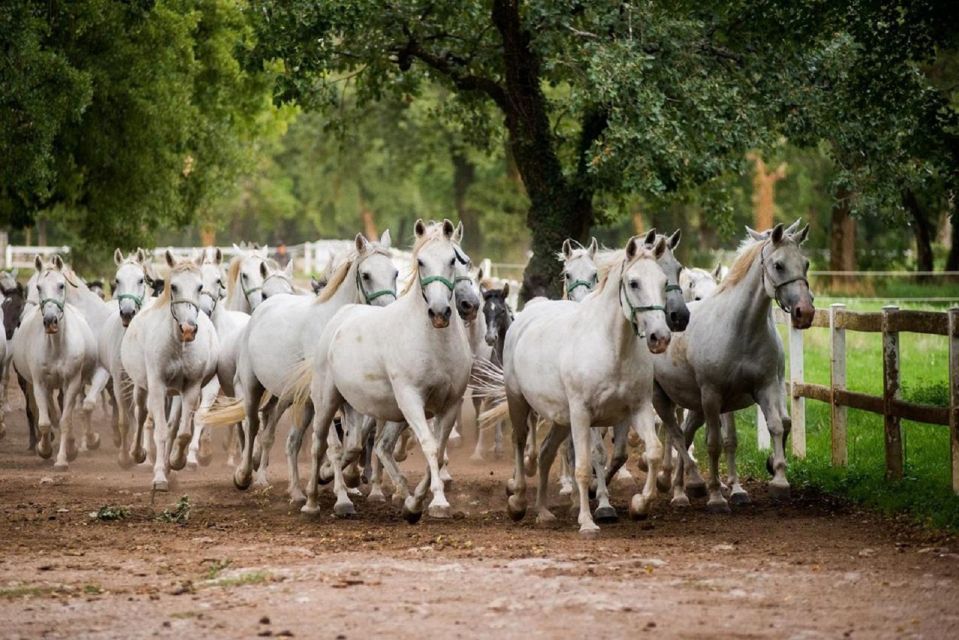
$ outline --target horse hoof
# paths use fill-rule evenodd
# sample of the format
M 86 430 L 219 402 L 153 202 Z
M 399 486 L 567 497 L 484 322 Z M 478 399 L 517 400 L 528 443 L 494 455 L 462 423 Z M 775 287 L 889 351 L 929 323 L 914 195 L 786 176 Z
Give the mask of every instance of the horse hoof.
M 422 511 L 415 511 L 409 508 L 404 502 L 402 513 L 403 517 L 408 524 L 412 525 L 418 523 L 422 516 Z
M 43 459 L 48 459 L 52 457 L 52 446 L 43 447 L 41 444 L 36 447 L 36 451 L 39 457 Z
M 69 437 L 66 444 L 66 452 L 67 460 L 71 462 L 75 460 L 78 456 L 79 452 L 79 448 L 76 443 L 75 439 Z
M 118 458 L 118 464 L 121 469 L 126 470 L 132 468 L 134 464 L 132 459 L 126 456 L 120 455 Z
M 609 505 L 604 507 L 598 507 L 594 512 L 594 521 L 601 523 L 613 523 L 618 521 L 618 515 L 615 509 Z
M 249 488 L 252 480 L 252 476 L 248 473 L 244 474 L 238 468 L 233 475 L 233 479 L 235 487 L 240 490 L 245 490 Z
M 198 462 L 196 461 L 188 460 L 186 464 L 186 469 L 191 470 L 189 471 L 194 471 L 198 470 L 199 466 Z
M 86 439 L 86 448 L 91 451 L 99 449 L 101 442 L 101 438 L 99 433 L 94 433 L 87 436 Z
M 743 491 L 734 491 L 730 496 L 729 500 L 730 504 L 736 506 L 740 506 L 748 504 L 752 501 L 751 500 L 747 492 Z
M 307 501 L 301 506 L 300 511 L 301 513 L 307 516 L 314 516 L 318 514 L 320 510 L 318 506 L 314 504 L 312 505 Z
M 344 471 L 344 481 L 347 487 L 352 489 L 358 487 L 360 484 L 360 473 L 354 468 Z
M 525 517 L 527 506 L 524 500 L 520 500 L 518 495 L 511 495 L 507 502 L 507 508 L 510 518 L 515 522 L 519 522 Z
M 632 520 L 641 520 L 648 517 L 649 508 L 649 504 L 645 498 L 640 494 L 636 494 L 631 499 L 629 507 L 629 514 Z
M 771 482 L 768 486 L 770 495 L 774 500 L 783 501 L 790 499 L 791 491 L 788 483 L 782 484 L 775 484 Z
M 405 503 L 405 497 L 398 491 L 393 493 L 391 498 L 391 502 L 394 508 L 401 508 Z
M 175 454 L 171 458 L 169 463 L 172 470 L 179 471 L 184 469 L 186 465 L 186 460 L 184 456 Z
M 168 481 L 154 481 L 152 487 L 153 487 L 153 491 L 158 492 L 165 492 L 169 491 L 169 485 Z
M 427 512 L 430 517 L 436 519 L 448 519 L 452 518 L 452 510 L 450 505 L 431 505 Z
M 354 506 L 351 502 L 347 501 L 342 503 L 338 502 L 334 505 L 334 515 L 338 518 L 347 518 L 353 516 L 356 512 Z
M 555 523 L 557 519 L 553 513 L 545 509 L 543 509 L 538 512 L 536 519 L 536 524 L 541 526 L 546 525 L 551 525 Z
M 685 488 L 688 495 L 698 498 L 707 496 L 707 491 L 705 483 L 687 483 Z
M 68 471 L 69 467 L 68 463 L 54 462 L 53 469 L 58 472 L 64 472 Z
M 673 508 L 685 509 L 690 507 L 690 501 L 687 495 L 683 494 L 682 495 L 676 496 L 671 499 L 670 504 Z
M 367 500 L 371 502 L 385 503 L 386 499 L 384 494 L 381 489 L 373 490 L 372 488 L 367 496 Z
M 707 504 L 707 512 L 714 514 L 728 514 L 731 512 L 729 504 L 725 499 L 719 498 L 720 499 L 710 500 Z
M 299 496 L 295 497 L 290 497 L 290 505 L 293 507 L 301 507 L 305 505 L 306 501 L 305 496 Z
M 571 486 L 562 486 L 559 491 L 559 495 L 562 496 L 571 496 L 573 491 Z
M 585 524 L 580 526 L 579 532 L 580 536 L 584 538 L 596 538 L 601 528 L 594 524 Z
M 318 485 L 324 485 L 328 484 L 333 481 L 333 477 L 332 470 L 328 471 L 329 475 L 324 475 L 324 471 L 322 468 L 318 477 Z
M 662 493 L 666 493 L 670 490 L 671 486 L 671 480 L 668 474 L 661 472 L 656 476 L 656 484 L 658 491 Z
M 133 451 L 132 455 L 133 461 L 137 464 L 143 464 L 147 458 L 147 454 L 145 449 L 141 448 Z

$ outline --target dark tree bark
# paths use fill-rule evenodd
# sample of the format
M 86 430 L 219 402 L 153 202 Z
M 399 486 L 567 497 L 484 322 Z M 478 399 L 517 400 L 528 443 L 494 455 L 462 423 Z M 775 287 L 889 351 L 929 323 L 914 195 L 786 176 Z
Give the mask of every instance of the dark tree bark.
M 831 211 L 830 240 L 830 259 L 829 270 L 834 271 L 854 271 L 856 267 L 855 247 L 856 243 L 856 224 L 850 213 L 850 194 L 845 188 L 840 188 L 836 195 L 836 200 Z M 832 281 L 832 287 L 841 287 L 849 282 L 848 278 L 834 277 Z
M 912 225 L 916 241 L 917 259 L 916 270 L 931 272 L 934 268 L 932 245 L 932 239 L 934 231 L 928 215 L 919 202 L 913 190 L 906 190 L 903 196 L 903 204 L 914 221 Z
M 475 181 L 475 166 L 461 150 L 451 149 L 451 157 L 454 171 L 453 176 L 453 189 L 454 205 L 458 216 L 464 227 L 464 236 L 463 241 L 464 249 L 474 260 L 478 260 L 478 254 L 481 248 L 481 235 L 478 216 L 476 210 L 468 206 L 467 199 L 468 191 Z
M 948 255 L 945 269 L 948 271 L 959 271 L 959 210 L 954 205 L 951 217 L 950 250 Z

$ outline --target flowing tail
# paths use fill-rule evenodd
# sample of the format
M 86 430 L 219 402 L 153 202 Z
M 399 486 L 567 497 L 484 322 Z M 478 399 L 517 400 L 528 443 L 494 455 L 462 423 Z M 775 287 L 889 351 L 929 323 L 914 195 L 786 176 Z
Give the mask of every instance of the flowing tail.
M 508 405 L 506 401 L 505 383 L 503 370 L 501 366 L 485 358 L 476 358 L 471 373 L 470 390 L 474 398 L 482 400 L 487 408 L 477 417 L 477 427 L 481 430 L 492 428 L 498 422 L 505 419 L 508 415 Z
M 294 419 L 298 421 L 299 417 L 307 403 L 311 401 L 310 393 L 313 375 L 313 364 L 311 358 L 306 358 L 295 366 L 292 372 L 283 391 L 281 399 L 291 399 Z
M 246 412 L 243 400 L 235 398 L 222 397 L 216 399 L 212 407 L 206 411 L 202 418 L 204 426 L 221 427 L 231 426 L 235 424 L 243 422 L 246 417 Z M 269 395 L 265 394 L 264 400 L 268 401 Z

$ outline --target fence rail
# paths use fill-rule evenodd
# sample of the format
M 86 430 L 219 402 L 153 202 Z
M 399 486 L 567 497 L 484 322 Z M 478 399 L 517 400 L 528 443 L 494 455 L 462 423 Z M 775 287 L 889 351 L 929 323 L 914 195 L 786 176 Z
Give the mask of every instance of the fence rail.
M 803 373 L 803 332 L 793 328 L 785 314 L 776 311 L 776 322 L 789 325 L 790 382 L 793 452 L 797 457 L 805 457 L 805 399 L 828 403 L 831 408 L 831 461 L 834 466 L 845 466 L 848 462 L 847 433 L 847 409 L 851 408 L 883 415 L 886 477 L 892 481 L 903 478 L 904 461 L 901 419 L 949 427 L 950 434 L 951 481 L 953 491 L 959 494 L 959 306 L 943 312 L 901 310 L 894 306 L 886 306 L 879 312 L 864 313 L 847 310 L 844 304 L 836 303 L 827 310 L 817 310 L 811 326 L 830 329 L 830 385 L 805 383 Z M 901 396 L 899 335 L 904 332 L 944 336 L 949 340 L 949 407 L 907 402 Z M 881 333 L 883 345 L 883 392 L 881 397 L 847 389 L 845 336 L 846 331 Z M 760 412 L 758 435 L 760 447 L 768 448 L 768 435 Z

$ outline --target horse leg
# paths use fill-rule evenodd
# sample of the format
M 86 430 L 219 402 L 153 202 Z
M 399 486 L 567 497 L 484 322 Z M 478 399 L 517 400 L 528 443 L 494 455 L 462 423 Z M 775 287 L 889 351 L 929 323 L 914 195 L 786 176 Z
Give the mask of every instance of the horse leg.
M 301 410 L 294 410 L 293 421 L 286 443 L 286 452 L 288 464 L 288 494 L 292 505 L 303 505 L 307 501 L 300 481 L 298 469 L 298 458 L 305 432 L 313 420 L 314 410 L 311 402 L 307 402 Z
M 719 461 L 722 447 L 721 434 L 721 418 L 720 409 L 722 405 L 722 398 L 720 394 L 711 388 L 705 387 L 701 390 L 703 403 L 703 411 L 706 421 L 706 440 L 710 471 L 707 486 L 709 497 L 707 503 L 707 510 L 714 513 L 728 513 L 730 509 L 726 500 L 721 491 Z
M 748 494 L 741 485 L 736 464 L 736 454 L 738 446 L 738 438 L 736 430 L 735 413 L 722 414 L 721 419 L 723 442 L 728 468 L 728 483 L 730 491 L 729 501 L 733 505 L 740 505 L 749 503 L 750 499 Z
M 603 523 L 608 523 L 617 521 L 619 517 L 609 501 L 608 485 L 606 480 L 608 456 L 605 445 L 603 433 L 605 429 L 595 429 L 591 429 L 593 473 L 596 479 L 596 496 L 598 503 L 594 513 L 594 520 Z
M 394 487 L 393 498 L 394 504 L 403 503 L 410 494 L 408 482 L 400 469 L 394 456 L 396 445 L 402 433 L 408 431 L 406 422 L 399 422 L 387 421 L 384 426 L 382 433 L 374 446 L 374 452 L 382 465 Z
M 47 459 L 52 456 L 52 423 L 50 415 L 50 404 L 52 400 L 50 393 L 43 380 L 38 380 L 32 384 L 33 395 L 37 406 L 37 427 L 39 434 L 39 438 L 36 449 L 41 458 Z
M 79 412 L 79 418 L 82 423 L 84 436 L 80 450 L 89 451 L 93 451 L 98 449 L 101 441 L 100 434 L 95 431 L 92 419 L 92 410 L 87 410 L 82 398 L 82 385 L 77 394 L 74 411 Z M 119 435 L 116 430 L 114 436 Z
M 205 423 L 206 414 L 211 409 L 220 389 L 219 381 L 215 377 L 201 389 L 199 409 L 194 416 L 195 424 L 193 434 L 189 447 L 186 464 L 188 469 L 195 470 L 201 465 L 205 466 L 210 464 L 212 453 L 209 449 L 209 443 L 210 435 Z
M 539 420 L 536 416 L 531 416 L 526 456 L 524 460 L 524 471 L 528 477 L 533 477 L 537 471 L 537 459 L 538 455 L 537 436 L 537 428 Z
M 116 409 L 115 412 L 120 440 L 118 447 L 118 464 L 123 469 L 129 469 L 134 465 L 130 453 L 130 419 L 133 414 L 133 410 L 130 401 L 130 395 L 124 391 L 119 375 L 111 377 L 111 387 Z
M 180 397 L 179 425 L 171 444 L 172 452 L 170 459 L 170 465 L 173 470 L 182 470 L 187 464 L 187 450 L 193 438 L 195 428 L 195 417 L 202 391 L 200 382 L 196 381 L 184 390 Z
M 536 502 L 536 524 L 547 524 L 555 521 L 556 519 L 552 512 L 548 510 L 548 486 L 550 470 L 559 448 L 566 440 L 569 434 L 569 428 L 552 425 L 541 443 L 539 454 L 539 471 Z
M 124 437 L 122 433 L 119 414 L 120 409 L 111 375 L 110 383 L 107 387 L 106 392 L 106 400 L 104 404 L 109 406 L 112 414 L 111 425 L 114 436 L 114 446 L 118 448 L 122 446 Z
M 374 456 L 372 455 L 373 451 L 373 446 L 377 431 L 375 418 L 373 421 L 373 428 L 369 430 L 364 443 L 363 454 L 363 471 L 361 477 L 361 481 L 366 484 L 371 483 L 373 470 L 372 467 Z
M 168 476 L 170 469 L 169 465 L 168 442 L 170 438 L 170 426 L 167 416 L 165 385 L 160 379 L 150 379 L 147 385 L 147 405 L 153 422 L 155 451 L 153 487 L 153 491 L 169 491 L 169 480 Z
M 660 485 L 672 485 L 672 498 L 670 504 L 674 507 L 688 507 L 690 503 L 686 492 L 683 472 L 684 468 L 684 458 L 681 452 L 686 450 L 684 446 L 685 440 L 682 430 L 677 420 L 680 411 L 660 389 L 656 387 L 653 398 L 653 404 L 663 424 L 666 438 L 666 447 L 673 448 L 680 453 L 674 471 L 672 466 L 673 460 L 671 453 L 664 450 L 663 458 L 664 462 L 664 479 L 659 481 Z M 667 470 L 666 466 L 667 462 L 670 466 Z
M 644 443 L 644 455 L 648 469 L 642 494 L 636 494 L 632 497 L 629 508 L 630 516 L 635 519 L 639 519 L 647 517 L 653 500 L 656 498 L 658 492 L 656 479 L 658 470 L 663 454 L 663 448 L 656 431 L 654 403 L 648 399 L 641 403 L 636 412 L 632 417 L 633 428 Z
M 28 428 L 28 451 L 32 451 L 36 450 L 43 458 L 49 458 L 52 453 L 52 448 L 48 448 L 45 456 L 38 450 L 38 408 L 33 387 L 24 377 L 17 374 L 18 384 L 25 399 L 25 410 L 27 418 Z
M 627 446 L 630 427 L 629 422 L 623 422 L 613 428 L 613 453 L 606 474 L 606 483 L 610 484 L 619 471 L 623 468 L 628 458 Z
M 476 461 L 484 461 L 484 455 L 488 447 L 486 440 L 488 433 L 488 429 L 481 428 L 479 417 L 486 403 L 481 400 L 480 405 L 477 409 L 476 432 L 476 441 L 473 453 L 470 457 L 471 460 Z
M 376 444 L 382 439 L 386 422 L 377 420 L 372 439 L 369 444 L 369 458 L 367 463 L 370 471 L 369 483 L 370 487 L 367 497 L 368 501 L 385 502 L 385 497 L 382 485 L 382 470 L 383 466 L 379 456 L 376 452 Z
M 781 397 L 782 388 L 778 381 L 773 384 L 759 390 L 755 398 L 764 414 L 770 433 L 773 446 L 772 458 L 773 477 L 768 486 L 771 496 L 776 499 L 787 499 L 790 494 L 790 486 L 786 477 L 785 438 L 784 420 L 780 412 L 783 401 Z
M 243 448 L 240 456 L 240 460 L 234 471 L 234 485 L 241 490 L 246 490 L 250 486 L 252 479 L 253 444 L 260 426 L 260 416 L 259 407 L 265 388 L 257 381 L 253 381 L 245 390 L 243 396 L 246 417 L 244 423 L 246 427 L 243 436 Z
M 320 469 L 325 456 L 333 419 L 339 409 L 343 405 L 344 401 L 329 376 L 314 375 L 310 393 L 313 409 L 313 429 L 311 451 L 311 464 L 306 493 L 306 501 L 300 511 L 306 514 L 315 514 L 319 512 L 318 498 Z M 339 474 L 339 470 L 335 468 L 334 473 Z
M 413 496 L 407 498 L 404 504 L 404 516 L 408 521 L 416 522 L 422 514 L 422 504 L 428 482 L 433 495 L 430 505 L 430 513 L 440 517 L 448 517 L 449 505 L 445 497 L 444 489 L 439 470 L 439 445 L 432 429 L 426 418 L 421 398 L 416 390 L 400 388 L 396 395 L 397 403 L 405 418 L 407 423 L 419 442 L 421 450 L 427 462 L 427 472 Z M 450 408 L 442 416 L 444 428 L 445 422 L 456 415 Z M 454 408 L 458 409 L 459 404 L 455 403 Z
M 573 481 L 571 471 L 574 467 L 572 446 L 572 442 L 567 439 L 561 443 L 562 449 L 560 459 L 561 467 L 560 465 L 559 476 L 560 487 L 559 496 L 571 496 L 573 491 Z
M 442 476 L 443 472 L 449 475 L 446 469 L 448 463 L 448 459 L 446 453 L 449 437 L 454 426 L 457 417 L 461 411 L 461 403 L 455 403 L 455 406 L 450 408 L 445 416 L 440 416 L 435 419 L 435 423 L 439 428 L 439 456 L 446 461 L 441 471 L 441 475 L 439 479 L 441 486 L 445 488 L 447 480 Z M 434 498 L 429 508 L 428 512 L 431 517 L 440 518 L 447 518 L 451 517 L 450 509 L 448 503 L 445 506 L 436 504 L 438 497 L 434 491 Z M 442 500 L 445 502 L 445 495 Z M 453 481 L 450 476 L 449 481 Z
M 138 464 L 145 462 L 147 455 L 146 449 L 143 445 L 143 438 L 146 422 L 148 417 L 147 400 L 147 390 L 138 387 L 134 388 L 135 418 L 136 422 L 135 435 L 132 444 L 131 456 L 134 462 Z
M 276 425 L 283 414 L 292 404 L 292 400 L 279 400 L 273 397 L 264 409 L 262 413 L 263 428 L 260 432 L 258 439 L 254 444 L 254 451 L 253 456 L 255 470 L 253 476 L 253 485 L 259 487 L 269 487 L 268 473 L 269 455 L 275 440 Z
M 589 506 L 589 485 L 592 478 L 591 433 L 591 419 L 585 408 L 572 405 L 570 409 L 571 427 L 571 438 L 574 452 L 575 468 L 575 477 L 579 500 L 579 509 L 578 520 L 581 535 L 593 535 L 600 529 L 593 520 Z
M 504 436 L 503 438 L 505 422 L 502 419 L 496 422 L 494 429 L 494 442 L 493 451 L 494 459 L 500 460 L 503 455 L 503 444 Z
M 520 521 L 525 515 L 527 507 L 526 490 L 526 479 L 524 467 L 524 458 L 526 442 L 528 419 L 532 409 L 522 395 L 511 395 L 507 389 L 507 400 L 510 419 L 513 425 L 514 461 L 514 472 L 511 484 L 507 485 L 508 500 L 507 505 L 509 515 L 515 521 Z
M 359 414 L 350 407 L 344 406 L 344 417 L 346 418 L 347 428 L 345 434 L 343 458 L 341 462 L 344 472 L 344 478 L 349 489 L 357 489 L 362 481 L 359 465 L 364 453 L 365 445 L 376 424 L 376 419 Z
M 69 467 L 69 463 L 76 459 L 79 451 L 75 431 L 74 408 L 83 381 L 79 377 L 70 381 L 63 398 L 63 409 L 56 421 L 59 425 L 60 431 L 60 445 L 54 469 L 60 471 L 66 471 Z

